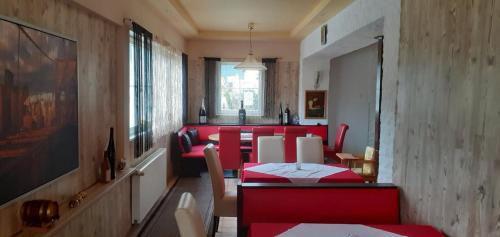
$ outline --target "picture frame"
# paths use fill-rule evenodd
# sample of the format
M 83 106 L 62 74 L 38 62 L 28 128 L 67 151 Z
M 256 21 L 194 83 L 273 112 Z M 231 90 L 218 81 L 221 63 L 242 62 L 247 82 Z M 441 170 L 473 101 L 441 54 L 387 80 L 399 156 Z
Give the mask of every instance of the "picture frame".
M 328 26 L 328 24 L 327 26 L 326 24 L 321 27 L 321 45 L 325 45 L 327 42 Z
M 18 199 L 26 196 L 54 182 L 60 178 L 75 172 L 79 169 L 79 146 L 78 93 L 79 84 L 78 75 L 78 44 L 76 40 L 40 28 L 13 18 L 0 16 L 0 41 L 7 42 L 1 50 L 0 59 L 0 64 L 5 66 L 1 68 L 0 76 L 0 121 L 0 154 L 0 182 L 6 183 L 0 196 L 0 208 Z M 11 144 L 17 144 L 14 148 Z
M 325 119 L 326 117 L 326 90 L 306 90 L 305 93 L 305 105 L 304 103 L 305 111 L 305 119 Z

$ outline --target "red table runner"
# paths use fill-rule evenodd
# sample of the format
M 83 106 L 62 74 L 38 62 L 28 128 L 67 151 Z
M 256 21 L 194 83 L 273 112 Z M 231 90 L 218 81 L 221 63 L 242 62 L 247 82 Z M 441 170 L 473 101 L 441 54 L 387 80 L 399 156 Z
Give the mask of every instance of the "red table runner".
M 446 236 L 439 232 L 431 226 L 415 225 L 366 225 L 368 226 L 382 230 L 410 237 L 444 237 Z M 248 237 L 273 237 L 280 234 L 299 224 L 281 223 L 255 223 L 250 226 Z
M 244 168 L 242 172 L 241 178 L 242 182 L 247 183 L 292 183 L 288 178 L 279 176 L 250 171 L 244 169 L 249 168 L 254 166 L 261 165 L 259 163 L 244 163 Z M 342 172 L 327 176 L 320 179 L 317 183 L 363 183 L 364 181 L 362 177 L 350 170 L 347 170 Z M 347 168 L 346 166 L 339 164 L 332 164 L 332 166 Z

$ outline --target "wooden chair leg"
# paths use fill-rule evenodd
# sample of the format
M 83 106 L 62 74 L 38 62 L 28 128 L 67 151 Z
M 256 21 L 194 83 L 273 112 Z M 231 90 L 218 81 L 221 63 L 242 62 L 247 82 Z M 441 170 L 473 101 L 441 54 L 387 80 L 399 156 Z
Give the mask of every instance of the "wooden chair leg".
M 219 221 L 220 217 L 218 216 L 214 216 L 213 222 L 213 226 L 212 237 L 215 237 L 215 235 L 218 230 L 219 225 Z

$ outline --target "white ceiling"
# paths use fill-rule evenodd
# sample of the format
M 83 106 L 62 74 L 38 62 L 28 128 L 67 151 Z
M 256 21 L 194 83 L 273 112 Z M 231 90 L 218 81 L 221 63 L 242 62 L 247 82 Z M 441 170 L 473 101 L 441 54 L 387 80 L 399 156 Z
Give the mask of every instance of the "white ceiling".
M 163 13 L 186 38 L 211 39 L 248 39 L 248 22 L 255 22 L 255 39 L 291 39 L 296 40 L 301 39 L 324 22 L 335 15 L 353 1 L 351 0 L 148 0 Z
M 197 27 L 201 31 L 246 31 L 249 22 L 254 22 L 256 25 L 255 31 L 266 32 L 278 31 L 279 32 L 289 32 L 317 5 L 320 0 L 179 0 L 182 5 L 187 11 L 194 21 Z

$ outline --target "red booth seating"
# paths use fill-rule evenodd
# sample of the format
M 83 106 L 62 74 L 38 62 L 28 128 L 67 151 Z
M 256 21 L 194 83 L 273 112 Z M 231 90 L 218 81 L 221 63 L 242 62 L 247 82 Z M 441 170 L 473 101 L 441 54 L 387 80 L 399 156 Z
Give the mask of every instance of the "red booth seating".
M 307 132 L 307 129 L 303 127 L 287 127 L 284 129 L 285 137 L 284 145 L 285 149 L 285 162 L 289 163 L 293 163 L 297 161 L 296 140 L 297 137 L 305 137 Z
M 318 183 L 314 184 L 266 183 L 240 183 L 237 188 L 238 194 L 238 236 L 245 234 L 251 223 L 335 223 L 358 224 L 380 224 L 395 225 L 400 224 L 399 207 L 399 189 L 391 184 L 328 184 Z
M 241 164 L 240 135 L 241 129 L 238 127 L 220 127 L 219 130 L 220 137 L 219 146 L 219 158 L 223 169 L 230 170 L 238 170 Z
M 219 133 L 219 127 L 232 127 L 239 128 L 243 131 L 252 131 L 255 127 L 272 128 L 275 133 L 284 133 L 285 128 L 305 128 L 307 132 L 323 138 L 323 144 L 328 144 L 328 125 L 293 125 L 289 126 L 271 125 L 246 125 L 242 126 L 238 125 L 223 126 L 215 125 L 185 125 L 176 133 L 177 138 L 184 133 L 185 133 L 190 129 L 196 129 L 198 132 L 198 139 L 200 140 L 200 144 L 193 145 L 190 152 L 183 152 L 181 146 L 180 139 L 175 139 L 175 142 L 172 147 L 176 147 L 179 149 L 173 149 L 175 156 L 180 158 L 178 161 L 180 165 L 176 168 L 175 172 L 185 176 L 199 176 L 200 170 L 205 165 L 203 149 L 207 143 L 218 143 L 214 141 L 210 141 L 208 137 L 209 135 Z M 216 146 L 217 150 L 219 147 L 217 144 Z M 239 148 L 245 148 L 244 146 Z
M 341 124 L 340 124 L 336 132 L 334 147 L 329 147 L 328 145 L 324 145 L 324 155 L 325 157 L 329 157 L 330 159 L 334 159 L 339 162 L 341 161 L 337 158 L 336 153 L 342 153 L 343 149 L 343 145 L 346 133 L 349 128 L 348 124 L 343 123 Z
M 250 162 L 253 163 L 257 163 L 258 161 L 258 137 L 261 136 L 273 136 L 274 134 L 274 128 L 272 127 L 254 127 L 252 130 L 252 152 L 250 155 Z

